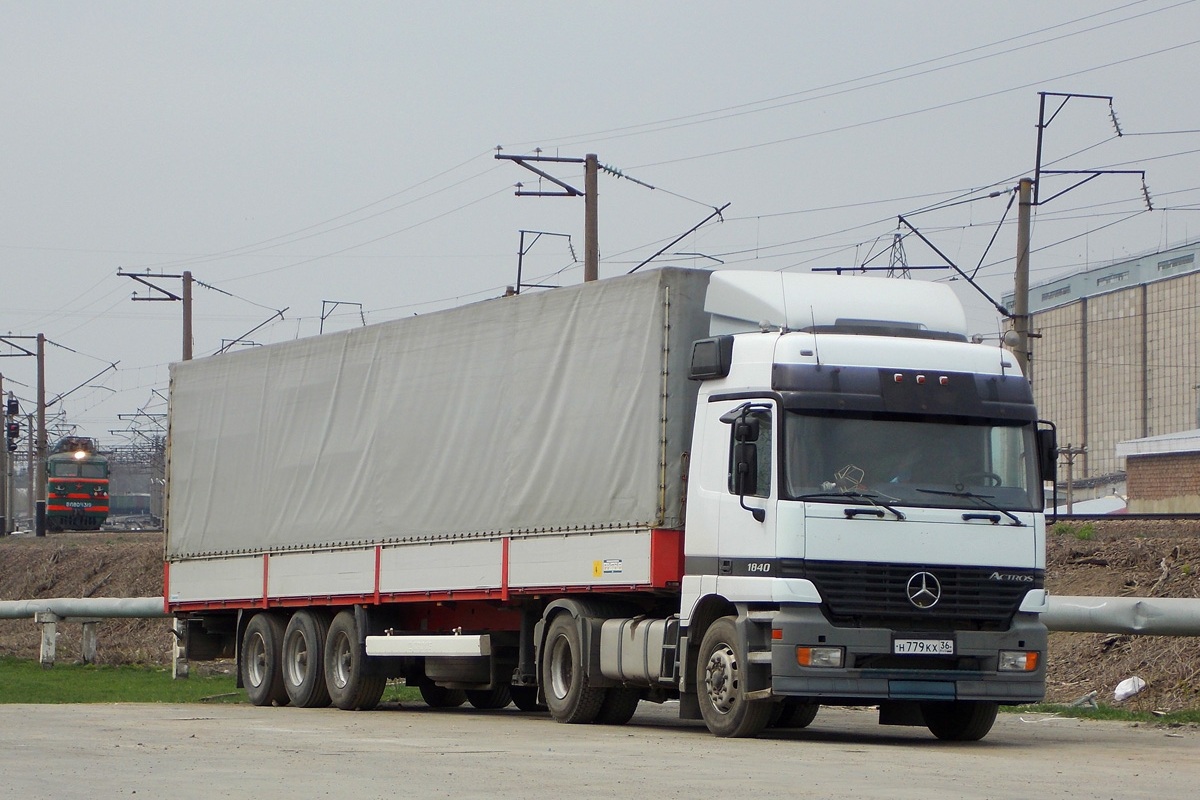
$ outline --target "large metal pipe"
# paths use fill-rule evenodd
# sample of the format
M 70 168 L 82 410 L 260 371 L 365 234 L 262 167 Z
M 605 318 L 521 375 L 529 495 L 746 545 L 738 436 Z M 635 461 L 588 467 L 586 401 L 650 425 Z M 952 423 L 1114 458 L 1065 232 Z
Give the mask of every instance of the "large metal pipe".
M 1200 599 L 1169 598 L 1063 596 L 1051 595 L 1048 600 L 1048 610 L 1042 614 L 1042 620 L 1050 630 L 1057 631 L 1196 636 L 1200 636 Z M 172 616 L 165 611 L 161 597 L 139 597 L 135 598 L 60 598 L 10 601 L 0 601 L 0 618 L 11 619 L 31 618 L 37 613 L 51 613 L 61 617 L 115 618 L 166 618 Z
M 1200 599 L 1176 598 L 1053 596 L 1049 597 L 1048 610 L 1041 615 L 1042 621 L 1052 631 L 1086 632 L 1177 636 L 1200 636 Z
M 50 613 L 62 618 L 164 618 L 173 616 L 164 611 L 163 597 L 137 597 L 133 598 L 64 598 L 0 601 L 0 619 L 31 619 L 38 613 Z

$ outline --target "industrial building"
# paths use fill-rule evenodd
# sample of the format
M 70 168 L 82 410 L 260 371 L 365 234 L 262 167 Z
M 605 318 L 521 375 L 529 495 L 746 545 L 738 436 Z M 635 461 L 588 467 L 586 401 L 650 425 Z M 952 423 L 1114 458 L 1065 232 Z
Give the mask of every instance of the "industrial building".
M 1060 446 L 1070 449 L 1071 472 L 1076 488 L 1100 496 L 1125 483 L 1127 456 L 1140 452 L 1129 442 L 1200 429 L 1200 241 L 1074 273 L 1030 289 L 1031 375 L 1036 402 L 1043 416 L 1058 424 Z M 1195 440 L 1195 436 L 1159 439 L 1153 452 L 1163 456 L 1162 448 Z M 1003 299 L 1011 307 L 1012 295 Z

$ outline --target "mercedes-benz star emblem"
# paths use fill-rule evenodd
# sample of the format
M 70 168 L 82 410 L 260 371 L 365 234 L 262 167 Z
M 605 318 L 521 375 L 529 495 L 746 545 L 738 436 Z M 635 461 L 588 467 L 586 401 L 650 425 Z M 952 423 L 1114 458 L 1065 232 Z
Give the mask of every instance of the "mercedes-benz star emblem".
M 931 608 L 939 602 L 942 590 L 939 580 L 930 572 L 918 572 L 911 576 L 907 583 L 906 591 L 909 601 L 918 608 L 925 609 Z

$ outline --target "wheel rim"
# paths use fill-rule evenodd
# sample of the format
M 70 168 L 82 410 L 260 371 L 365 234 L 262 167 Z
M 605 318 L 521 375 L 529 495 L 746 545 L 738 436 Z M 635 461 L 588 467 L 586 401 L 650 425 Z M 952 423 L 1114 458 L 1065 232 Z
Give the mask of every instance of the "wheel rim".
M 555 698 L 561 700 L 565 698 L 569 692 L 573 675 L 573 666 L 571 656 L 570 644 L 566 636 L 561 635 L 554 640 L 551 651 L 551 663 L 550 688 Z
M 352 659 L 352 654 L 349 639 L 345 633 L 340 632 L 336 635 L 333 645 L 333 677 L 335 685 L 340 689 L 345 687 L 349 684 Z
M 261 634 L 255 633 L 250 639 L 247 657 L 247 675 L 250 682 L 253 686 L 260 686 L 264 683 L 266 671 L 267 651 L 265 642 Z
M 718 713 L 727 714 L 732 710 L 735 703 L 739 681 L 739 671 L 735 653 L 729 645 L 722 644 L 711 653 L 705 671 L 705 687 L 712 706 Z
M 309 666 L 309 651 L 306 638 L 302 635 L 297 634 L 292 636 L 285 646 L 284 665 L 288 682 L 294 686 L 301 686 L 307 678 Z

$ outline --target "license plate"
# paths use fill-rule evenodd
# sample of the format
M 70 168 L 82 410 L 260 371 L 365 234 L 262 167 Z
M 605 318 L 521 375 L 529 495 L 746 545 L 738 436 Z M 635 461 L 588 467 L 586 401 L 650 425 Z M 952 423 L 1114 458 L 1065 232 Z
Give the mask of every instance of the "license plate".
M 89 503 L 85 501 L 69 501 L 65 504 L 70 508 L 85 509 L 89 507 Z
M 893 654 L 932 655 L 955 655 L 955 644 L 953 639 L 894 639 L 893 644 Z

